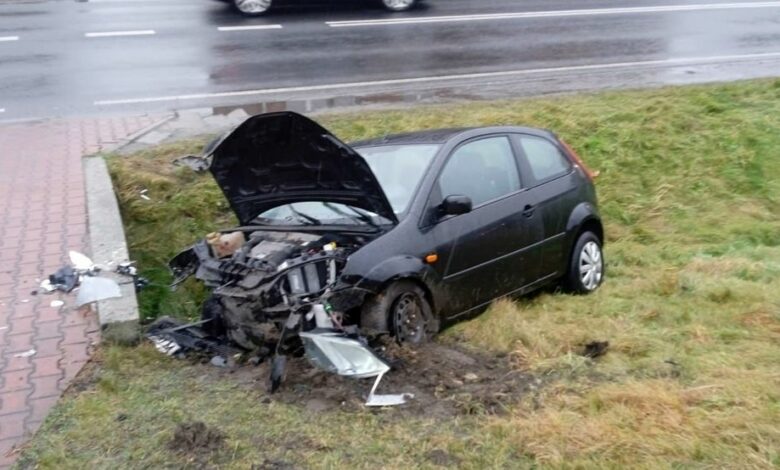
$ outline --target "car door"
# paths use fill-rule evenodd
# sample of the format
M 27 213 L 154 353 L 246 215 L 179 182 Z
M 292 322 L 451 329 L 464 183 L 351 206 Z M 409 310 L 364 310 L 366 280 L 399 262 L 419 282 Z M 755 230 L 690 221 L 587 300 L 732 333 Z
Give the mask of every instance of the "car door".
M 516 156 L 508 135 L 492 135 L 467 141 L 454 149 L 441 170 L 429 200 L 430 234 L 436 242 L 439 260 L 434 266 L 441 278 L 447 300 L 442 309 L 443 314 L 450 317 L 463 314 L 497 297 L 519 289 L 528 281 L 527 273 L 536 261 L 527 255 L 528 247 L 541 240 L 542 233 L 540 221 L 533 208 L 537 205 L 531 194 L 522 187 Z M 437 208 L 446 197 L 452 195 L 467 195 L 472 201 L 472 211 L 452 216 L 437 216 Z
M 564 154 L 555 141 L 541 136 L 526 134 L 514 134 L 513 138 L 520 155 L 520 166 L 524 183 L 537 199 L 537 208 L 543 228 L 543 240 L 538 246 L 540 253 L 537 277 L 541 279 L 554 277 L 562 273 L 567 264 L 569 254 L 566 245 L 565 231 L 569 217 L 579 200 L 577 190 L 578 184 L 572 163 Z

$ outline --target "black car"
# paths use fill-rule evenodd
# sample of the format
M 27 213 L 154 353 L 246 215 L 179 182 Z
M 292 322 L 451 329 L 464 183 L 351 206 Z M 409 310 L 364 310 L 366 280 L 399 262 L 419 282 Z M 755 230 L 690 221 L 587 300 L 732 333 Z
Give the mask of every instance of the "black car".
M 231 0 L 238 11 L 247 16 L 259 16 L 264 14 L 269 11 L 276 2 L 273 0 Z M 419 0 L 375 0 L 387 10 L 397 12 L 410 10 Z
M 211 297 L 204 306 L 203 317 L 211 322 L 208 331 L 246 349 L 261 347 L 271 335 L 289 336 L 321 326 L 368 335 L 388 333 L 401 342 L 419 343 L 437 332 L 442 325 L 482 311 L 494 298 L 525 293 L 555 282 L 575 293 L 593 292 L 604 281 L 603 234 L 591 172 L 568 146 L 549 131 L 523 127 L 497 127 L 433 130 L 378 138 L 348 146 L 312 120 L 292 112 L 255 115 L 205 149 L 201 169 L 208 168 L 240 221 L 239 227 L 212 234 L 170 261 L 176 284 L 193 274 L 211 289 Z

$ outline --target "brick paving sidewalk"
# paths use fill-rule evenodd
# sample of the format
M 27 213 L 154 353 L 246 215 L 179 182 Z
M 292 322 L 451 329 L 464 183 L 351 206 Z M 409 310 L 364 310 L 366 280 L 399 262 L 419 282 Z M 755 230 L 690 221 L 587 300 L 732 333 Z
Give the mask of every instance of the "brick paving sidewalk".
M 92 348 L 99 339 L 99 326 L 95 314 L 78 312 L 73 306 L 74 295 L 32 295 L 40 281 L 68 262 L 68 249 L 89 254 L 85 189 L 81 158 L 153 124 L 154 117 L 143 116 L 130 118 L 81 119 L 0 125 L 0 469 L 10 466 L 16 457 L 15 448 L 34 434 L 53 405 L 88 359 Z M 60 307 L 51 307 L 51 301 L 60 299 L 66 303 Z

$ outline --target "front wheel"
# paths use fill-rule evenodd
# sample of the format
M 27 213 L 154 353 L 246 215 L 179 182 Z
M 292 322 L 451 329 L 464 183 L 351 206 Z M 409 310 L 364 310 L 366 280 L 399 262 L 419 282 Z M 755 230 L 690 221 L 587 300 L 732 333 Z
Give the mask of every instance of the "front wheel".
M 601 285 L 604 275 L 604 260 L 601 243 L 598 237 L 592 232 L 586 231 L 580 235 L 575 244 L 571 257 L 567 274 L 564 280 L 564 286 L 568 290 L 574 293 L 585 294 L 593 292 Z
M 383 6 L 388 10 L 396 12 L 409 10 L 414 6 L 417 0 L 382 0 Z
M 378 295 L 367 300 L 363 307 L 361 315 L 361 327 L 371 332 L 390 332 L 399 343 L 421 344 L 438 331 L 438 324 L 433 317 L 432 310 L 423 290 L 416 283 L 409 281 L 399 281 L 393 283 Z
M 272 0 L 233 0 L 234 5 L 237 10 L 244 15 L 249 16 L 258 16 L 264 14 L 271 8 Z

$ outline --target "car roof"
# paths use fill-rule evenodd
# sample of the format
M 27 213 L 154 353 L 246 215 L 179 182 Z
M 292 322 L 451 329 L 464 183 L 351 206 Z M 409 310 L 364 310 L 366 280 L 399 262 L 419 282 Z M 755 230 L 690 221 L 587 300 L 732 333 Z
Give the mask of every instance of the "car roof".
M 487 127 L 469 127 L 437 129 L 398 134 L 392 134 L 380 137 L 349 143 L 353 147 L 366 147 L 382 145 L 430 144 L 441 144 L 460 134 L 469 133 L 469 137 L 480 135 L 482 130 L 486 133 L 499 132 L 519 132 L 545 136 L 555 136 L 550 130 L 529 127 L 513 126 L 489 126 Z
M 408 133 L 394 134 L 384 136 L 350 143 L 352 147 L 363 147 L 381 145 L 410 144 L 425 144 L 444 143 L 453 136 L 475 128 L 462 127 L 464 128 L 451 128 L 426 130 Z

